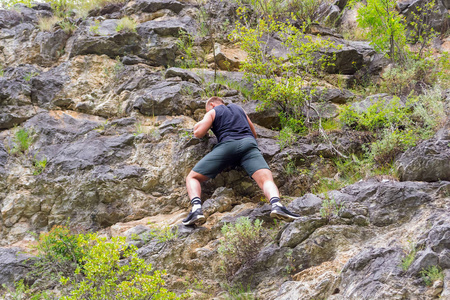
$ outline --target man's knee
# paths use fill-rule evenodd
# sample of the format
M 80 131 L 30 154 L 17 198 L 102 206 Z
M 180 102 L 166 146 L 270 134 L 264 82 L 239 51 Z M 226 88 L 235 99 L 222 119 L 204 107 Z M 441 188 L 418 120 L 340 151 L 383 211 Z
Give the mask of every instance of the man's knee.
M 207 176 L 201 174 L 194 171 L 190 171 L 186 178 L 186 182 L 190 181 L 191 180 L 196 180 L 200 182 L 203 182 L 209 179 Z

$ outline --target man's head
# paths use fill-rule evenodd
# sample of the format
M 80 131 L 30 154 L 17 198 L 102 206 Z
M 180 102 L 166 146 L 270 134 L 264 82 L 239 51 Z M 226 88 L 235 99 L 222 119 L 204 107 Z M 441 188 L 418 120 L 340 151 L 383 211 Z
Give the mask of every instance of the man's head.
M 224 104 L 223 100 L 219 97 L 214 96 L 214 97 L 209 98 L 206 103 L 206 111 L 208 112 L 216 106 Z

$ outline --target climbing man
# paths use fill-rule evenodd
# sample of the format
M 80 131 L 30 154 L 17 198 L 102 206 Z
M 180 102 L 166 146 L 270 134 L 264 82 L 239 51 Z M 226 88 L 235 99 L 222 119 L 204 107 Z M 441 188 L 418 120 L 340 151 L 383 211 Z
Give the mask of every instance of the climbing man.
M 256 139 L 257 135 L 253 124 L 242 108 L 234 104 L 225 105 L 222 99 L 218 97 L 212 97 L 206 101 L 206 113 L 203 119 L 194 125 L 194 136 L 201 139 L 211 128 L 219 143 L 214 147 L 212 151 L 199 161 L 188 175 L 186 179 L 186 185 L 188 194 L 191 200 L 192 209 L 187 218 L 182 221 L 184 225 L 189 225 L 204 222 L 206 218 L 203 214 L 201 206 L 201 183 L 211 178 L 215 178 L 226 166 L 239 164 L 243 167 L 250 177 L 254 179 L 272 205 L 270 216 L 287 221 L 292 221 L 301 217 L 286 209 L 280 202 L 280 198 L 278 189 L 274 182 L 272 174 L 257 145 Z

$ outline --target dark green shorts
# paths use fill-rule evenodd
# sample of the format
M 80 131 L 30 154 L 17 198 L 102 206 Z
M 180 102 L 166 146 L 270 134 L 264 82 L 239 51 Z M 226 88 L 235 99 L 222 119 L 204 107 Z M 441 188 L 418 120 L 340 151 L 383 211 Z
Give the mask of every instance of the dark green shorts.
M 245 169 L 249 176 L 252 176 L 257 170 L 264 169 L 270 169 L 258 148 L 256 139 L 249 137 L 237 140 L 230 140 L 222 142 L 216 145 L 213 150 L 197 163 L 193 169 L 194 171 L 210 178 L 214 178 L 226 167 L 230 165 L 240 165 Z

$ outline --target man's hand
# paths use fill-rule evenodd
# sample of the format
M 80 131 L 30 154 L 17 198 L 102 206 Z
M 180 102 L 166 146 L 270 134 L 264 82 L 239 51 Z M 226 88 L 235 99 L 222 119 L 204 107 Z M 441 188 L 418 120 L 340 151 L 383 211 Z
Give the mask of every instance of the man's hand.
M 197 138 L 201 138 L 205 136 L 208 131 L 211 127 L 215 118 L 215 110 L 213 109 L 208 112 L 204 116 L 203 120 L 195 124 L 194 129 L 194 136 Z

